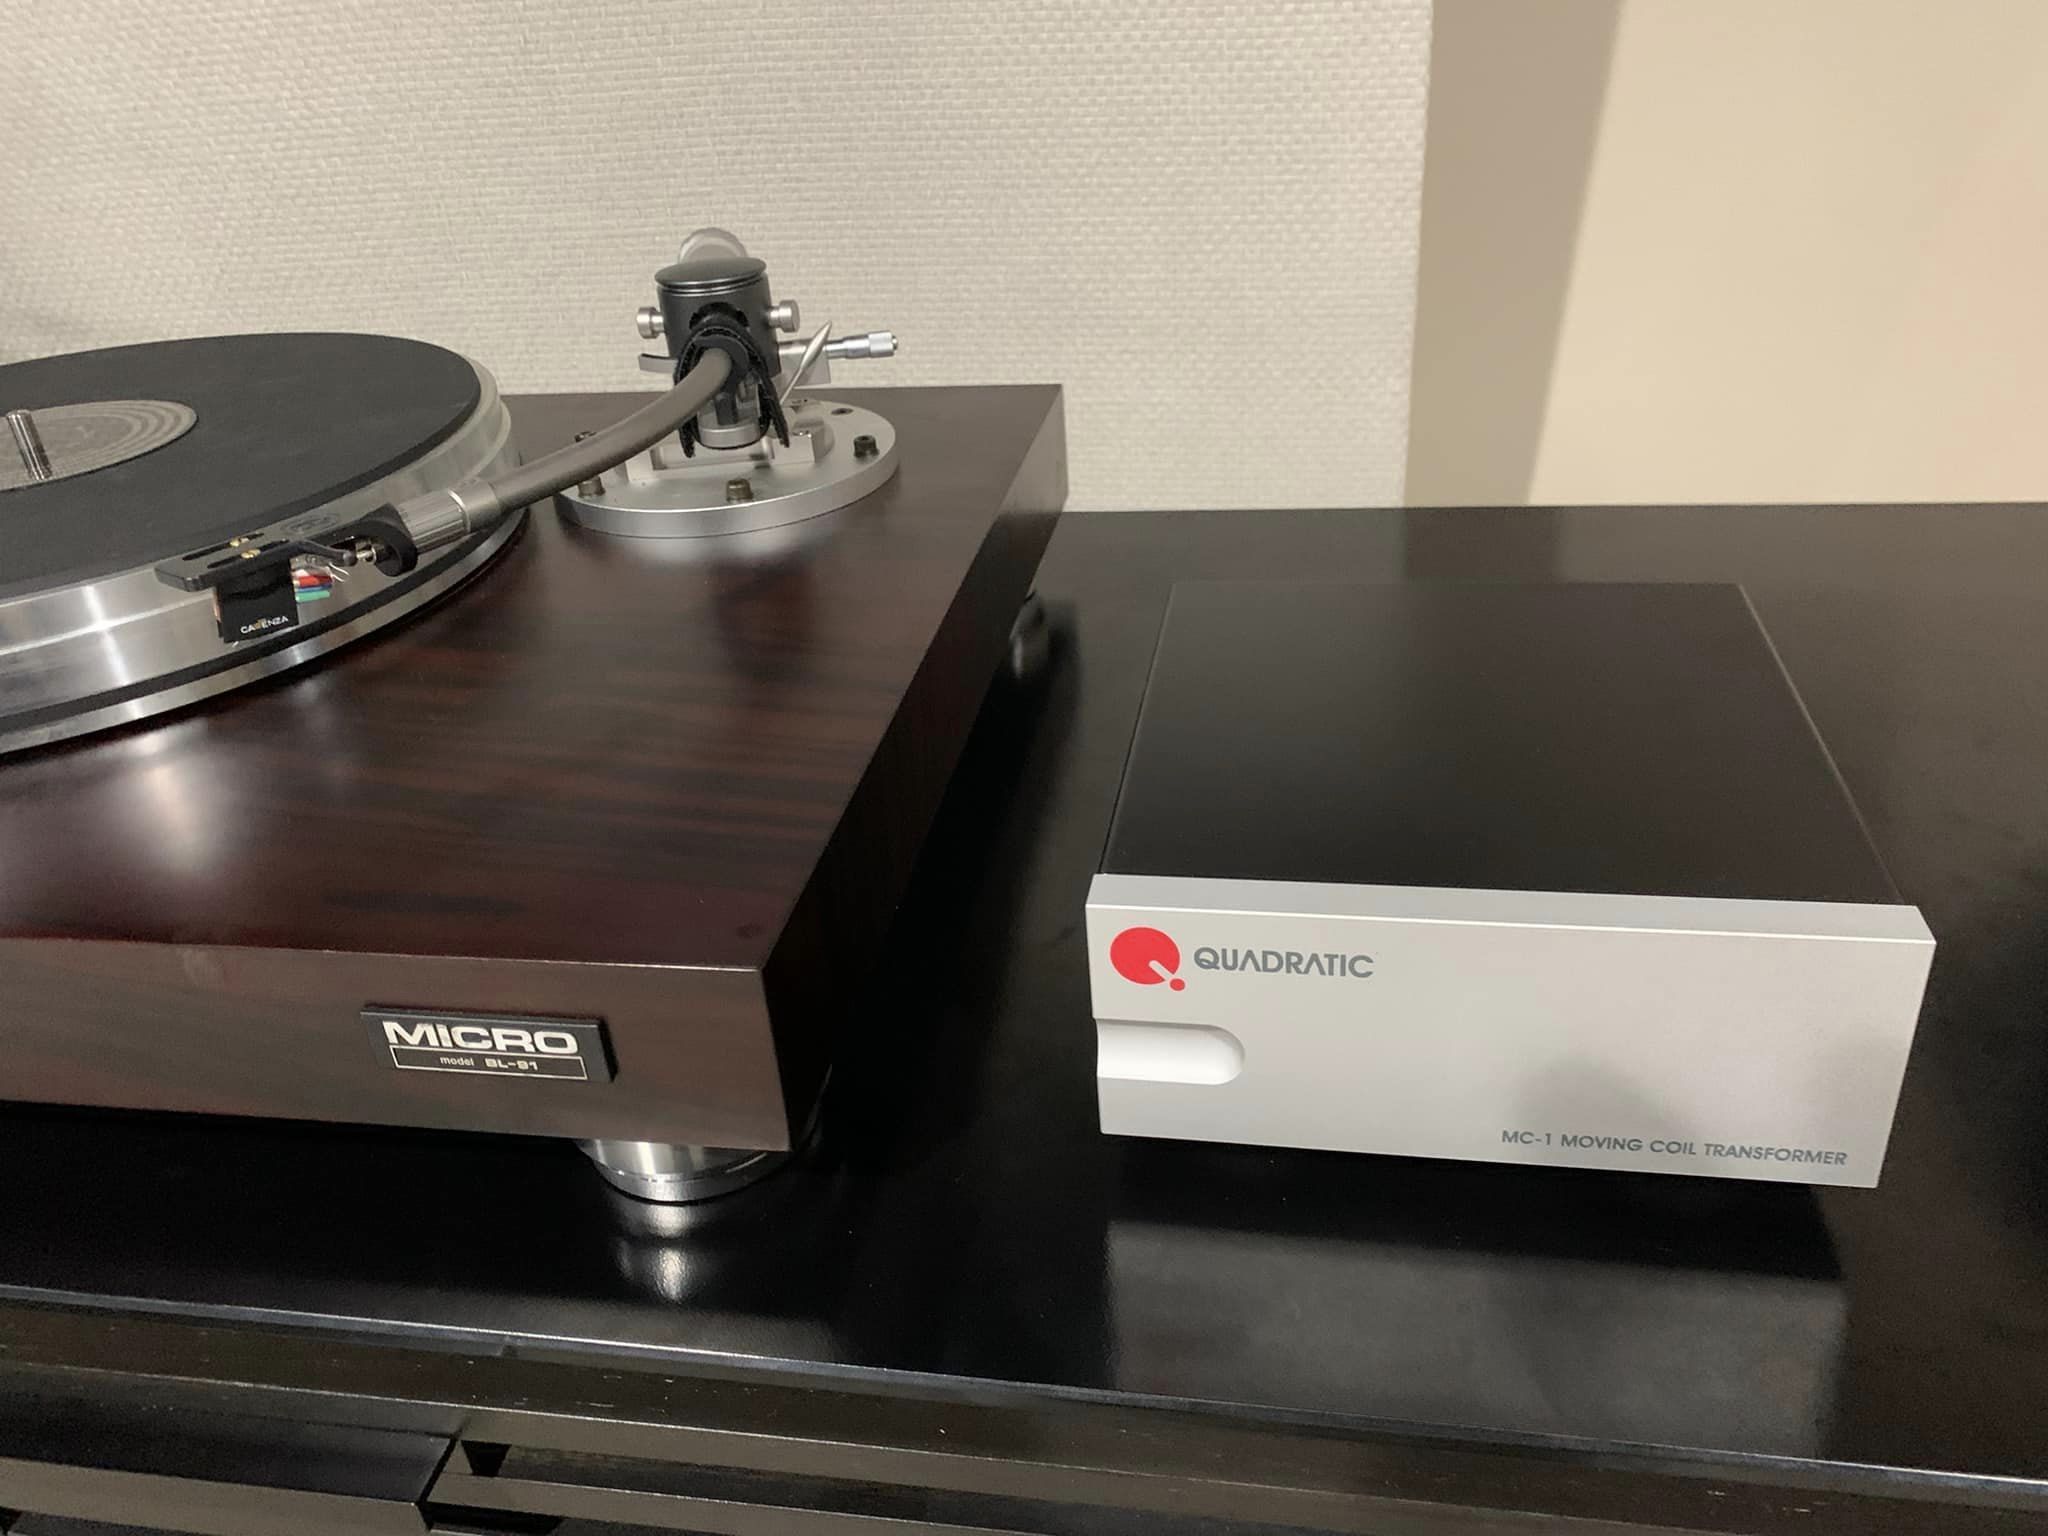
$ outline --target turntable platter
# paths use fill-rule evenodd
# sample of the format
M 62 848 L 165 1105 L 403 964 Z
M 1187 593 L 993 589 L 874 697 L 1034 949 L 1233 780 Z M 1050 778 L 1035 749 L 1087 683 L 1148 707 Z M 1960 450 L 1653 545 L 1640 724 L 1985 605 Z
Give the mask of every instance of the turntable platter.
M 291 627 L 241 640 L 224 635 L 212 597 L 172 590 L 154 576 L 155 564 L 306 509 L 375 504 L 458 483 L 511 462 L 508 420 L 488 374 L 457 354 L 417 341 L 353 334 L 288 334 L 203 338 L 132 346 L 0 366 L 0 407 L 14 432 L 0 432 L 0 554 L 0 750 L 29 746 L 179 705 L 297 663 L 400 616 L 472 572 L 516 531 L 517 518 L 394 579 L 362 566 L 338 582 L 309 582 Z
M 29 412 L 101 401 L 156 401 L 185 406 L 194 416 L 189 430 L 151 451 L 92 472 L 42 483 L 1 481 L 0 500 L 0 601 L 30 586 L 47 587 L 141 565 L 221 540 L 258 521 L 332 500 L 413 461 L 449 436 L 477 406 L 481 386 L 474 367 L 453 352 L 419 342 L 367 334 L 225 336 L 132 346 L 0 366 L 0 410 Z M 42 434 L 55 451 L 60 445 L 47 427 Z

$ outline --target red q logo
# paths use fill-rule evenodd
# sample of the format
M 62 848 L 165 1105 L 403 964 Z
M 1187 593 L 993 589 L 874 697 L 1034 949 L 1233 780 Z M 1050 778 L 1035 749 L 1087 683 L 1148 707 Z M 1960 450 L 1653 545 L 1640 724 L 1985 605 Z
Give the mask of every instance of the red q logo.
M 1176 974 L 1180 964 L 1180 952 L 1174 941 L 1164 932 L 1150 927 L 1133 927 L 1120 932 L 1112 941 L 1109 953 L 1112 966 L 1125 979 L 1140 985 L 1154 985 L 1164 981 L 1175 991 L 1183 990 L 1187 983 Z

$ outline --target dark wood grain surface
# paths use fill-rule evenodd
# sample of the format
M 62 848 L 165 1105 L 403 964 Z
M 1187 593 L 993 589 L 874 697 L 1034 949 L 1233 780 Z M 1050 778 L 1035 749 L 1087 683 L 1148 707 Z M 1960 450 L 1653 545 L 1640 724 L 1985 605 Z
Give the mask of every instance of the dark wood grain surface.
M 781 1145 L 827 1064 L 828 1016 L 891 912 L 1064 496 L 1064 447 L 1056 388 L 889 391 L 903 461 L 895 478 L 856 506 L 788 529 L 726 542 L 628 540 L 577 530 L 540 506 L 513 547 L 466 588 L 418 618 L 314 667 L 143 727 L 0 762 L 0 1092 L 14 1098 L 768 1146 Z M 367 1005 L 605 1017 L 621 1072 L 605 1087 L 517 1084 L 393 1070 L 377 1061 L 356 1015 Z M 527 455 L 622 414 L 639 396 L 571 396 L 524 401 L 518 419 Z

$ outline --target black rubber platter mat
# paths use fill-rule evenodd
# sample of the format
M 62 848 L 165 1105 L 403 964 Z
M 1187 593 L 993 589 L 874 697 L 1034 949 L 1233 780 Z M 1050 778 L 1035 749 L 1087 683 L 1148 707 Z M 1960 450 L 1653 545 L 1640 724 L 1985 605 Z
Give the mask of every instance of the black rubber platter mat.
M 0 491 L 0 599 L 104 576 L 205 546 L 346 493 L 420 458 L 459 427 L 479 401 L 479 376 L 461 356 L 425 343 L 381 336 L 325 333 L 234 336 L 160 342 L 43 359 L 0 367 L 0 411 L 120 399 L 152 399 L 183 403 L 197 414 L 185 435 L 150 453 L 70 478 Z

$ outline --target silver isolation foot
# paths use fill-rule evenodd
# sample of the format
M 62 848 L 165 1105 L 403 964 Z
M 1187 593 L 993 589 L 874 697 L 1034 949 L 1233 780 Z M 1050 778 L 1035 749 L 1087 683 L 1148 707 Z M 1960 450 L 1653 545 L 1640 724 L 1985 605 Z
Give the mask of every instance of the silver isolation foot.
M 692 1146 L 639 1141 L 589 1140 L 578 1143 L 609 1183 L 621 1191 L 644 1201 L 676 1204 L 705 1200 L 740 1189 L 771 1173 L 790 1158 L 791 1152 Z

